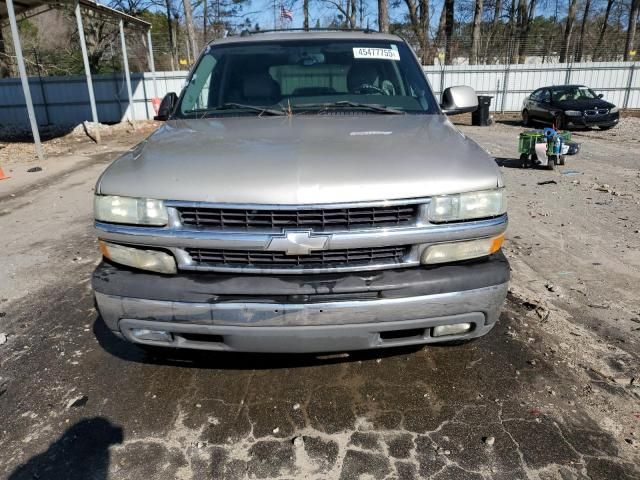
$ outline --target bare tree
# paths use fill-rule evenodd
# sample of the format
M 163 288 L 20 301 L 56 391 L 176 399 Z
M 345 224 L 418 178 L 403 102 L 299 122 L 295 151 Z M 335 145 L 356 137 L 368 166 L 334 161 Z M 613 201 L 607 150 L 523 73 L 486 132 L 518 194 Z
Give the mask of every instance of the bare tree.
M 378 0 L 378 23 L 380 32 L 389 33 L 389 24 L 388 9 L 387 0 Z
M 575 17 L 577 4 L 577 0 L 571 0 L 569 7 L 567 19 L 566 21 L 564 35 L 562 48 L 559 61 L 560 63 L 564 63 L 569 61 L 569 53 L 571 38 L 573 27 L 575 21 Z
M 628 25 L 625 44 L 625 48 L 623 58 L 624 62 L 629 60 L 631 50 L 633 50 L 638 16 L 640 9 L 640 0 L 632 0 L 631 2 L 628 20 Z
M 576 56 L 575 61 L 578 62 L 582 61 L 583 51 L 584 44 L 583 46 L 585 32 L 591 4 L 591 0 L 585 0 L 585 4 L 580 30 L 580 34 Z
M 309 0 L 303 0 L 303 18 L 304 16 L 303 24 L 303 28 L 306 30 L 310 29 L 309 28 Z
M 535 13 L 536 4 L 537 0 L 529 0 L 528 5 L 526 0 L 519 0 L 516 13 L 516 26 L 517 36 L 516 47 L 513 52 L 512 58 L 512 62 L 517 63 L 522 63 L 525 61 L 531 27 L 532 20 Z M 515 3 L 511 6 L 515 9 Z M 514 34 L 510 32 L 512 36 Z
M 164 0 L 168 31 L 168 42 L 170 53 L 171 66 L 172 70 L 176 69 L 178 65 L 177 38 L 177 34 L 178 22 L 173 23 L 174 14 L 172 0 Z
M 607 0 L 607 4 L 604 18 L 603 23 L 600 29 L 598 39 L 594 48 L 593 54 L 592 56 L 594 61 L 599 60 L 601 52 L 601 48 L 608 26 L 610 16 L 612 8 L 616 0 Z
M 483 0 L 475 0 L 474 4 L 475 4 L 473 21 L 472 26 L 472 34 L 471 32 L 472 39 L 469 63 L 474 64 L 478 63 L 480 41 L 481 27 L 481 21 L 483 9 Z
M 347 26 L 347 28 L 352 29 L 356 28 L 357 24 L 357 0 L 346 0 L 346 4 L 344 6 L 341 0 L 322 0 L 327 3 L 334 6 L 338 11 L 345 19 Z
M 443 2 L 437 30 L 435 40 L 435 45 L 439 48 L 443 46 L 444 35 L 446 22 L 446 14 L 447 10 L 446 6 Z
M 429 14 L 429 0 L 418 0 L 418 4 L 415 0 L 405 0 L 408 9 L 409 17 L 410 27 L 418 43 L 419 49 L 419 55 L 424 65 L 429 63 L 429 38 L 428 34 Z M 445 0 L 449 2 L 454 0 Z
M 192 57 L 195 61 L 199 53 L 199 49 L 196 42 L 195 33 L 193 23 L 193 16 L 192 11 L 191 0 L 183 0 L 183 4 L 185 17 L 185 21 L 187 33 L 189 47 L 192 53 Z
M 5 44 L 2 27 L 0 24 L 0 78 L 10 77 L 12 72 L 11 64 L 6 60 L 9 58 Z
M 484 56 L 487 60 L 489 50 L 491 46 L 491 41 L 495 36 L 499 28 L 503 5 L 503 0 L 495 0 L 494 11 L 491 26 L 487 35 L 485 46 L 485 51 Z
M 108 5 L 115 9 L 123 11 L 131 15 L 136 16 L 142 12 L 148 9 L 151 5 L 151 0 L 112 0 L 108 2 Z
M 444 29 L 445 51 L 445 64 L 451 64 L 452 62 L 451 54 L 452 50 L 452 41 L 454 25 L 454 18 L 455 0 L 444 0 L 445 12 L 445 25 Z

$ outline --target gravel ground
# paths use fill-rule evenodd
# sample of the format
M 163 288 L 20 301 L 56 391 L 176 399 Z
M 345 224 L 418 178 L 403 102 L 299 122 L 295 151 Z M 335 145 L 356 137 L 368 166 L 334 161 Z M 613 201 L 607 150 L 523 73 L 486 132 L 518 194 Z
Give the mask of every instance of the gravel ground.
M 94 309 L 88 278 L 99 259 L 90 220 L 94 181 L 107 164 L 146 135 L 144 131 L 116 133 L 98 147 L 88 141 L 65 137 L 56 144 L 63 152 L 48 158 L 41 173 L 21 173 L 33 160 L 12 155 L 9 163 L 15 177 L 0 184 L 0 363 L 0 478 L 21 479 L 275 478 L 352 479 L 443 479 L 628 480 L 640 478 L 640 294 L 640 158 L 636 152 L 640 133 L 637 120 L 628 118 L 610 132 L 576 132 L 583 150 L 556 171 L 520 168 L 516 147 L 520 126 L 501 122 L 489 127 L 459 127 L 497 157 L 509 190 L 510 225 L 505 248 L 513 273 L 509 297 L 498 326 L 482 340 L 458 347 L 393 350 L 332 357 L 181 354 L 153 357 L 111 336 Z

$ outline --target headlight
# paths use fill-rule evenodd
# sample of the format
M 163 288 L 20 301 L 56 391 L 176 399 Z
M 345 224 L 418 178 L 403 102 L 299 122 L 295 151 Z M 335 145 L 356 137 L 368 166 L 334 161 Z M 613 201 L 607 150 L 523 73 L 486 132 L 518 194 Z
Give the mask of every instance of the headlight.
M 620 109 L 616 106 L 614 106 L 614 107 L 610 109 L 610 113 L 617 113 L 619 110 Z
M 176 273 L 177 271 L 175 260 L 172 255 L 164 252 L 139 248 L 128 247 L 107 242 L 99 241 L 100 249 L 103 255 L 114 262 L 140 269 L 169 274 Z
M 94 203 L 94 212 L 96 220 L 115 223 L 148 225 L 163 226 L 168 224 L 168 217 L 166 209 L 162 201 L 158 200 L 117 196 L 106 196 L 96 195 Z
M 506 198 L 504 194 L 504 188 L 498 189 L 432 197 L 428 210 L 428 220 L 434 223 L 438 223 L 492 217 L 506 213 Z
M 433 264 L 446 263 L 467 260 L 487 256 L 494 253 L 500 249 L 504 239 L 504 234 L 496 237 L 449 243 L 445 243 L 432 245 L 426 248 L 422 254 L 421 259 L 421 264 Z
M 567 116 L 582 116 L 582 112 L 580 111 L 570 110 L 568 110 L 563 113 Z

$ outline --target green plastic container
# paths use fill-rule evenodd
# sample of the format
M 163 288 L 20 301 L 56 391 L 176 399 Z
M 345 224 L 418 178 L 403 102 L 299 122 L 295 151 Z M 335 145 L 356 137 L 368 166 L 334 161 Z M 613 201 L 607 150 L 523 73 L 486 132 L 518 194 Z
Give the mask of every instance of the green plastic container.
M 529 154 L 534 153 L 535 149 L 535 143 L 541 143 L 546 142 L 543 132 L 540 130 L 534 130 L 530 131 L 526 131 L 519 134 L 519 144 L 518 149 L 519 153 L 524 154 Z
M 552 142 L 547 142 L 547 141 L 542 130 L 532 130 L 520 133 L 518 150 L 520 154 L 531 154 L 535 152 L 535 144 L 540 143 L 547 143 L 547 154 L 553 154 L 553 146 Z M 571 141 L 571 133 L 567 131 L 564 132 L 559 132 L 559 135 L 563 138 L 563 142 Z

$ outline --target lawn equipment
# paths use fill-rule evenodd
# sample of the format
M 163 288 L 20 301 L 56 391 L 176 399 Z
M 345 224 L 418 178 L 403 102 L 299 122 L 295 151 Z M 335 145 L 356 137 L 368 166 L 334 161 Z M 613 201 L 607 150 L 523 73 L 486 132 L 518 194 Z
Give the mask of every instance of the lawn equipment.
M 576 155 L 579 151 L 579 144 L 571 141 L 571 133 L 567 131 L 563 132 L 559 132 L 556 127 L 554 118 L 553 128 L 547 128 L 536 130 L 530 130 L 520 133 L 518 150 L 520 154 L 520 159 L 525 167 L 532 165 L 544 167 L 551 170 L 557 165 L 564 165 L 566 155 Z

